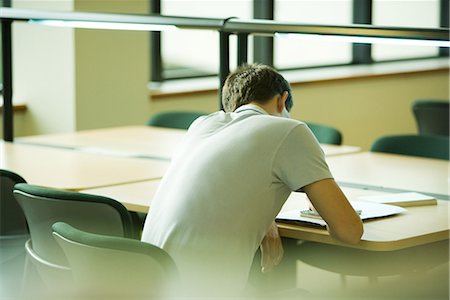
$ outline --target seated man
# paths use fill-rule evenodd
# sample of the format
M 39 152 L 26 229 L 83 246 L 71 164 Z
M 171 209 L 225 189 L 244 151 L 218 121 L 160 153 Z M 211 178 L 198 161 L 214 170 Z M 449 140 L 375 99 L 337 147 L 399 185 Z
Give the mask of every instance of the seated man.
M 306 193 L 314 207 L 328 224 L 327 228 L 332 237 L 346 243 L 358 243 L 363 231 L 361 220 L 333 179 L 324 158 L 324 154 L 314 136 L 304 123 L 287 117 L 293 104 L 289 83 L 273 68 L 263 65 L 253 64 L 240 67 L 229 75 L 223 88 L 222 100 L 225 112 L 220 111 L 198 119 L 191 125 L 184 141 L 173 158 L 154 198 L 144 228 L 142 240 L 163 248 L 172 256 L 179 270 L 182 284 L 186 293 L 224 295 L 237 294 L 244 289 L 255 253 L 261 245 L 263 271 L 267 271 L 279 262 L 283 253 L 279 236 L 274 220 L 291 192 L 300 190 Z

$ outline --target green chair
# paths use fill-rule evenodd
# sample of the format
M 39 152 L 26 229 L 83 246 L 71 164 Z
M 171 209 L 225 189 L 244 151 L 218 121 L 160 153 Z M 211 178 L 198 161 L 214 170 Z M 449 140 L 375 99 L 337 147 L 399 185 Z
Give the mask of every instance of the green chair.
M 98 233 L 131 238 L 138 238 L 133 229 L 133 225 L 130 214 L 122 204 L 112 199 L 100 196 L 86 194 L 46 188 L 28 184 L 21 183 L 16 185 L 14 189 L 14 195 L 22 208 L 28 221 L 33 248 L 38 255 L 51 262 L 64 265 L 66 261 L 62 252 L 53 239 L 51 226 L 56 222 L 61 221 L 68 222 L 84 230 L 90 230 Z
M 146 125 L 152 126 L 172 128 L 181 129 L 188 129 L 192 122 L 196 119 L 201 116 L 209 114 L 205 112 L 189 111 L 168 111 L 164 112 L 161 112 L 151 116 Z
M 449 101 L 427 100 L 418 100 L 413 103 L 412 108 L 418 130 L 421 135 L 436 135 L 449 136 Z
M 8 170 L 0 169 L 0 236 L 4 237 L 9 236 L 21 236 L 29 234 L 28 228 L 25 216 L 22 209 L 14 197 L 13 192 L 14 185 L 18 183 L 25 183 L 26 181 L 19 175 Z
M 69 262 L 75 285 L 78 294 L 84 296 L 109 296 L 127 299 L 137 297 L 150 297 L 154 296 L 171 295 L 178 289 L 178 271 L 172 258 L 163 249 L 147 243 L 131 239 L 95 234 L 77 229 L 64 222 L 57 222 L 52 226 L 54 238 L 63 250 Z
M 20 206 L 14 197 L 13 192 L 14 185 L 18 183 L 23 183 L 26 181 L 21 176 L 11 171 L 0 169 L 0 273 L 0 295 L 6 298 L 16 299 L 20 293 L 26 254 L 24 246 L 25 242 L 30 238 L 28 227 L 25 216 Z
M 51 262 L 43 258 L 34 251 L 31 238 L 25 242 L 26 261 L 25 262 L 25 272 L 23 278 L 22 286 L 19 297 L 27 299 L 54 297 L 58 297 L 65 298 L 66 296 L 73 295 L 73 278 L 69 267 Z
M 35 277 L 29 274 L 38 274 L 38 280 L 42 280 L 50 288 L 55 281 L 60 282 L 56 272 L 47 272 L 47 266 L 39 262 L 46 262 L 50 264 L 67 267 L 68 263 L 64 254 L 53 238 L 52 231 L 52 226 L 55 222 L 62 221 L 73 224 L 81 229 L 103 234 L 131 238 L 139 238 L 134 229 L 130 214 L 122 204 L 110 198 L 73 192 L 52 189 L 22 183 L 14 185 L 14 196 L 22 208 L 29 226 L 31 241 L 30 248 L 40 260 L 36 260 L 27 253 L 27 259 L 37 263 L 33 264 L 26 262 L 25 275 L 25 282 L 35 281 Z M 64 277 L 67 273 L 61 272 L 60 277 Z M 33 268 L 36 264 L 41 267 Z
M 449 160 L 449 137 L 439 136 L 415 135 L 398 135 L 394 136 L 384 136 L 379 138 L 372 144 L 371 151 L 376 152 L 382 152 L 406 155 L 416 156 L 440 159 Z
M 340 131 L 335 128 L 322 124 L 315 123 L 309 122 L 305 122 L 311 130 L 319 142 L 320 143 L 326 144 L 341 145 L 342 143 L 342 135 Z

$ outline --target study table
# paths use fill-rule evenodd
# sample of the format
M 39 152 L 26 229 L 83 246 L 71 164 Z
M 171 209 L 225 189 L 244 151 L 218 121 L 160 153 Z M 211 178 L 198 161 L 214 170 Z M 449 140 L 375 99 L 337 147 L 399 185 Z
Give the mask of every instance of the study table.
M 449 161 L 444 160 L 402 155 L 384 153 L 364 152 L 359 152 L 346 155 L 327 157 L 327 162 L 336 181 L 343 186 L 385 191 L 415 191 L 428 193 L 440 199 L 448 200 L 449 192 Z
M 280 234 L 283 238 L 285 253 L 282 263 L 262 285 L 281 290 L 305 289 L 316 295 L 338 299 L 347 299 L 352 297 L 407 298 L 423 294 L 433 298 L 445 298 L 448 293 L 448 243 L 450 230 L 449 219 L 450 208 L 448 201 L 438 200 L 437 205 L 407 207 L 404 213 L 388 217 L 364 221 L 364 234 L 360 243 L 353 245 L 343 244 L 331 238 L 325 228 L 301 223 L 277 222 Z M 340 185 L 350 201 L 356 201 L 358 196 L 379 195 L 402 190 L 414 190 L 447 196 L 448 161 L 430 159 L 389 154 L 363 152 L 344 155 L 326 157 L 331 169 L 337 180 L 352 183 L 355 187 Z M 83 192 L 107 196 L 120 201 L 130 210 L 147 212 L 160 181 L 154 180 L 85 190 Z M 309 204 L 304 193 L 292 193 L 281 210 L 300 210 L 308 208 Z
M 350 246 L 356 248 L 377 251 L 391 251 L 449 239 L 449 206 L 447 201 L 438 201 L 438 205 L 432 205 L 416 207 L 409 207 L 405 213 L 398 215 L 364 222 L 365 231 L 361 244 Z M 100 195 L 112 198 L 122 202 L 129 210 L 143 212 L 147 212 L 160 180 L 147 181 L 85 190 L 81 192 Z M 282 236 L 296 239 L 313 241 L 327 244 L 342 245 L 331 238 L 324 227 L 301 224 L 291 224 L 278 222 L 279 231 Z M 295 209 L 299 211 L 308 208 L 308 203 L 304 193 L 292 193 L 281 210 L 290 210 Z M 343 187 L 343 191 L 350 200 L 355 200 L 357 196 L 383 194 L 383 192 Z
M 449 218 L 449 205 L 448 201 L 438 200 L 438 205 L 432 205 L 407 207 L 405 212 L 397 215 L 376 219 L 364 221 L 364 232 L 361 243 L 354 245 L 344 245 L 331 238 L 326 230 L 317 226 L 300 224 L 294 224 L 278 222 L 279 231 L 281 236 L 302 240 L 318 242 L 325 244 L 339 245 L 366 250 L 379 251 L 393 251 L 450 239 L 449 238 L 450 231 Z M 309 208 L 309 204 L 304 194 L 300 193 L 292 193 L 282 210 L 290 210 L 294 209 L 298 211 Z M 344 187 L 343 191 L 351 201 L 357 199 L 357 196 L 383 194 L 382 192 L 364 190 Z
M 118 157 L 108 156 L 56 148 L 32 145 L 13 143 L 1 141 L 0 146 L 0 168 L 12 171 L 22 176 L 28 183 L 48 187 L 69 190 L 76 190 L 148 180 L 161 178 L 165 172 L 169 162 L 158 160 Z
M 88 130 L 66 133 L 41 135 L 18 138 L 15 140 L 20 143 L 42 145 L 68 148 L 102 154 L 107 154 L 119 156 L 142 157 L 161 159 L 170 159 L 174 151 L 185 136 L 186 130 L 157 127 L 143 126 L 124 126 L 120 127 L 107 128 Z
M 2 167 L 19 173 L 30 183 L 109 196 L 124 203 L 129 210 L 146 212 L 159 182 L 148 180 L 161 178 L 169 163 L 165 161 L 104 155 L 25 144 L 29 142 L 70 147 L 85 147 L 95 145 L 109 147 L 121 144 L 125 147 L 150 148 L 154 145 L 165 143 L 165 149 L 173 149 L 184 135 L 185 131 L 144 126 L 125 127 L 84 131 L 71 134 L 52 135 L 24 138 L 20 144 L 2 143 Z M 390 189 L 427 192 L 444 196 L 448 194 L 448 161 L 380 153 L 354 152 L 348 154 L 327 156 L 327 161 L 336 180 L 345 184 L 356 185 L 357 188 L 345 188 L 350 192 L 349 197 L 358 192 L 371 194 Z M 364 240 L 358 247 L 370 250 L 387 251 L 448 238 L 448 202 L 440 201 L 438 206 L 420 207 L 408 209 L 408 214 L 367 222 Z M 315 227 L 286 224 L 279 224 L 280 230 L 283 236 L 335 244 L 324 229 Z M 429 228 L 415 225 L 418 219 L 435 219 Z M 293 193 L 290 198 L 297 197 L 296 204 L 303 205 L 305 201 L 297 201 L 301 194 Z M 293 201 L 289 200 L 285 205 L 289 206 Z
M 44 145 L 56 147 L 62 147 L 102 154 L 106 154 L 119 156 L 142 157 L 169 160 L 186 134 L 186 130 L 157 127 L 147 126 L 125 126 L 118 127 L 79 131 L 68 133 L 42 135 L 17 138 L 16 142 L 28 144 Z M 361 147 L 342 145 L 333 145 L 321 144 L 322 148 L 327 156 L 331 156 L 359 152 Z

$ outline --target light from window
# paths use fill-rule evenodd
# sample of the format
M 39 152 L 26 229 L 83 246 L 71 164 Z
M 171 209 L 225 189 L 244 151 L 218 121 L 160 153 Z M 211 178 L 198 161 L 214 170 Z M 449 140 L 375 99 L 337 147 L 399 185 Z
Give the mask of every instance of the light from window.
M 439 0 L 374 0 L 373 5 L 373 24 L 377 26 L 417 27 L 424 28 L 439 28 Z M 435 56 L 438 55 L 438 48 L 434 47 L 418 46 L 399 46 L 375 44 L 372 48 L 372 58 L 376 61 L 400 59 Z
M 171 32 L 164 32 L 162 35 L 162 53 L 163 67 L 168 77 L 181 77 L 193 75 L 217 74 L 219 69 L 219 37 L 218 33 L 213 31 L 193 30 L 180 30 Z M 161 0 L 161 11 L 163 15 L 220 18 L 236 17 L 244 19 L 252 18 L 253 15 L 252 10 L 253 4 L 252 0 L 192 0 L 188 1 L 184 0 Z M 236 62 L 236 55 L 237 51 L 236 38 L 230 39 L 230 59 L 231 63 Z
M 277 68 L 281 69 L 314 66 L 351 63 L 351 54 L 352 47 L 351 43 L 307 40 L 295 40 L 295 38 L 279 38 L 277 37 L 274 42 L 274 63 Z M 281 21 L 327 25 L 347 25 L 352 24 L 352 0 L 301 0 L 297 1 L 289 0 L 276 0 L 275 5 L 275 11 L 274 20 Z

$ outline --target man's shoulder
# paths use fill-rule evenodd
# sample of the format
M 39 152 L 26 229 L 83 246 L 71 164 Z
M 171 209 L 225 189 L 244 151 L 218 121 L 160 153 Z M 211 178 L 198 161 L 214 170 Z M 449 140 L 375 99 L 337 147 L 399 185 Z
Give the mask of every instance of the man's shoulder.
M 267 123 L 274 126 L 277 126 L 288 129 L 292 129 L 297 128 L 301 130 L 302 128 L 306 128 L 307 127 L 305 123 L 301 121 L 294 119 L 281 117 L 266 115 L 254 120 L 254 121 Z
M 256 115 L 233 113 L 226 113 L 222 111 L 218 111 L 208 115 L 200 117 L 192 124 L 190 130 L 193 131 L 203 131 L 205 130 L 209 132 L 222 129 L 227 127 L 230 128 L 244 128 L 251 131 L 268 130 L 285 131 L 301 131 L 308 130 L 306 124 L 303 122 L 298 120 L 262 114 Z

